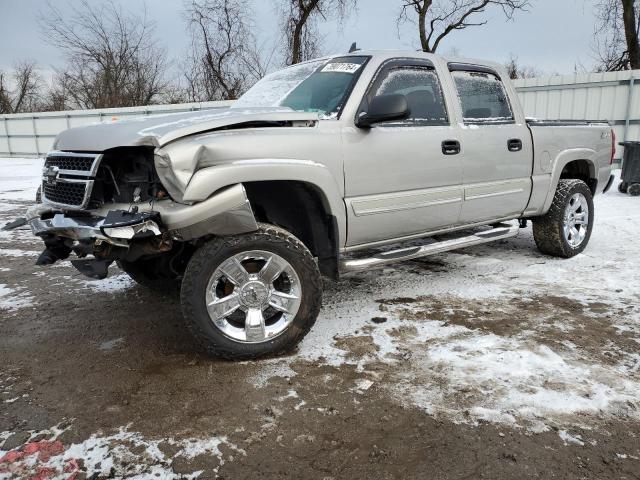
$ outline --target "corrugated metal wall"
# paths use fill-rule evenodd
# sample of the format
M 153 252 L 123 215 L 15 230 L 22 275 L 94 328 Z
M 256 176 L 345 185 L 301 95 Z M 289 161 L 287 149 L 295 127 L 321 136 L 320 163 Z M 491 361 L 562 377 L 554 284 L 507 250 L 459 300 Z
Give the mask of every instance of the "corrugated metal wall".
M 605 120 L 612 122 L 619 140 L 640 140 L 640 70 L 565 76 L 553 76 L 515 81 L 525 113 L 529 117 L 544 119 Z M 59 132 L 69 128 L 124 117 L 228 107 L 233 102 L 207 102 L 199 103 L 114 109 L 6 115 L 0 115 L 0 157 L 40 156 L 51 149 L 54 138 Z M 618 159 L 622 153 L 622 148 L 618 148 Z
M 5 115 L 0 115 L 0 157 L 23 157 L 40 156 L 51 150 L 53 142 L 57 134 L 69 128 L 77 127 L 124 117 L 129 118 L 140 116 L 168 113 L 175 113 L 208 109 L 223 108 L 230 106 L 233 102 L 204 102 L 196 103 L 123 108 L 119 109 L 86 110 Z
M 579 75 L 542 77 L 515 81 L 515 85 L 517 89 L 526 115 L 533 118 L 548 119 L 606 120 L 613 124 L 618 141 L 629 140 L 640 141 L 640 70 L 629 71 L 585 74 Z M 621 158 L 623 149 L 618 147 L 616 158 Z

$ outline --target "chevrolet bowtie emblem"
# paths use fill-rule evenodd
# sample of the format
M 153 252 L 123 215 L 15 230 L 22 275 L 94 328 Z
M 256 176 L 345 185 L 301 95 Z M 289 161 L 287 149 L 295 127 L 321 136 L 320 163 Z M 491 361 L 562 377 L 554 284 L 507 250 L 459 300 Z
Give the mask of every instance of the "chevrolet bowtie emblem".
M 43 172 L 44 179 L 49 183 L 51 184 L 55 184 L 59 177 L 59 167 L 55 166 L 47 166 L 49 167 L 44 167 Z

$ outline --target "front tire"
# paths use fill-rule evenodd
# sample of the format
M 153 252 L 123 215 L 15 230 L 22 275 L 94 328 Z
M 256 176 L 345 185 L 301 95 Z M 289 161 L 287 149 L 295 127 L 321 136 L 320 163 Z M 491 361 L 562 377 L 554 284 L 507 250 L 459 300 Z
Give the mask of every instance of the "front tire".
M 156 258 L 147 260 L 140 260 L 133 262 L 118 261 L 117 264 L 130 278 L 143 287 L 155 293 L 162 295 L 177 296 L 180 291 L 181 280 L 179 276 L 162 268 L 167 261 L 163 258 Z
M 560 179 L 551 208 L 546 215 L 533 219 L 533 232 L 535 241 L 538 248 L 542 253 L 558 257 L 569 258 L 581 253 L 587 246 L 593 229 L 594 211 L 593 196 L 585 182 L 575 179 Z
M 261 224 L 256 232 L 240 235 L 216 238 L 203 245 L 192 257 L 185 272 L 181 292 L 182 307 L 187 326 L 200 346 L 210 354 L 232 360 L 243 360 L 284 353 L 293 349 L 310 330 L 319 314 L 322 298 L 322 280 L 317 264 L 309 250 L 295 237 L 287 231 L 271 225 Z

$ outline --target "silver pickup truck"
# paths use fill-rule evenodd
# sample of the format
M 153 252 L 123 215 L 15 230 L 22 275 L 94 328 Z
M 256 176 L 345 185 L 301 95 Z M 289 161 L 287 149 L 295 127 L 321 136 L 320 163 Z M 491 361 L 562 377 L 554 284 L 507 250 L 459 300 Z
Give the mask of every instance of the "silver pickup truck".
M 410 52 L 362 52 L 323 58 L 284 69 L 262 79 L 229 109 L 156 116 L 71 129 L 60 134 L 44 165 L 40 203 L 29 210 L 27 217 L 34 234 L 42 238 L 46 248 L 38 260 L 41 266 L 71 257 L 73 266 L 91 278 L 104 278 L 114 262 L 140 284 L 164 292 L 179 290 L 186 323 L 198 342 L 212 354 L 234 359 L 252 358 L 291 350 L 313 326 L 322 304 L 322 276 L 336 279 L 340 274 L 511 237 L 531 219 L 536 245 L 545 254 L 569 258 L 586 248 L 594 222 L 593 196 L 610 188 L 615 138 L 607 122 L 562 122 L 525 119 L 515 91 L 502 68 L 496 64 Z

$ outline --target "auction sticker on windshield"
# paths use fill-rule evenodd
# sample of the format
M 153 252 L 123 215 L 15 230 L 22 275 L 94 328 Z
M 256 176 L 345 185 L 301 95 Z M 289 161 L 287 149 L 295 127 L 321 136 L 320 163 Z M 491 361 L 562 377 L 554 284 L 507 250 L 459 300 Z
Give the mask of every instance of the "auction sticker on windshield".
M 329 63 L 320 71 L 325 72 L 334 72 L 347 73 L 352 74 L 358 71 L 361 66 L 360 64 L 348 63 Z

